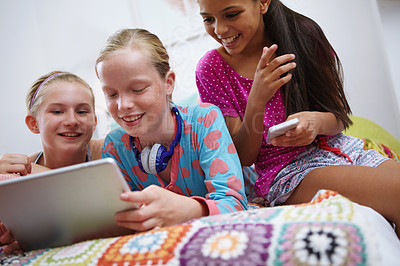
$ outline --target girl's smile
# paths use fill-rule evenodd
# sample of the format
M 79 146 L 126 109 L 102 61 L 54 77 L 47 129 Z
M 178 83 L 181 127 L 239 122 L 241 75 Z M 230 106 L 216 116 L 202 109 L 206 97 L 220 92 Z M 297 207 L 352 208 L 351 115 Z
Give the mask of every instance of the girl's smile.
M 47 92 L 43 97 L 43 102 L 40 106 L 36 120 L 36 125 L 38 130 L 41 134 L 42 143 L 44 147 L 52 150 L 63 151 L 69 151 L 85 149 L 93 134 L 96 124 L 96 119 L 94 109 L 92 102 L 92 97 L 88 88 L 78 82 L 73 82 L 59 81 L 46 88 Z
M 223 46 L 228 54 L 234 55 L 247 53 L 247 49 L 252 49 L 256 48 L 262 49 L 264 41 L 264 25 L 260 15 L 266 12 L 265 8 L 259 1 L 241 0 L 220 0 L 216 1 L 210 0 L 199 0 L 200 14 L 203 18 L 203 22 L 206 32 Z
M 226 49 L 232 48 L 237 44 L 238 40 L 238 39 L 240 36 L 240 34 L 238 34 L 236 35 L 231 37 L 225 38 L 221 38 L 221 42 Z
M 125 123 L 127 127 L 132 127 L 140 123 L 140 119 L 144 116 L 144 113 L 143 113 L 139 115 L 132 115 L 122 116 L 121 118 Z
M 166 138 L 164 133 L 171 127 L 172 115 L 169 109 L 168 98 L 171 92 L 168 89 L 172 86 L 167 82 L 168 78 L 164 79 L 159 74 L 154 66 L 149 61 L 147 51 L 143 49 L 138 49 L 133 51 L 129 48 L 125 48 L 109 55 L 101 62 L 97 64 L 97 70 L 104 94 L 108 110 L 116 122 L 129 134 L 135 137 L 139 137 L 141 141 L 147 140 L 150 142 Z

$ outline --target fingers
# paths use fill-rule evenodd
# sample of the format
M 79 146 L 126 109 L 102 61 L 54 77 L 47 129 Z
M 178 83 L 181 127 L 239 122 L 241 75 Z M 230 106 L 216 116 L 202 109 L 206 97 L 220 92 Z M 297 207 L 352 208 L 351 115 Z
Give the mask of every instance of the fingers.
M 268 65 L 271 58 L 277 49 L 279 47 L 275 44 L 273 44 L 270 48 L 266 47 L 263 48 L 263 52 L 258 64 L 257 68 L 259 69 L 264 68 Z
M 0 158 L 0 173 L 3 174 L 14 174 L 16 173 L 21 175 L 25 175 L 30 174 L 32 169 L 31 166 L 31 162 L 30 157 L 22 154 L 3 154 Z
M 273 45 L 269 48 L 265 47 L 263 50 L 263 53 L 259 61 L 254 79 L 254 84 L 258 83 L 261 88 L 267 89 L 271 93 L 275 93 L 276 90 L 290 81 L 292 77 L 292 74 L 288 72 L 296 67 L 296 63 L 291 61 L 295 59 L 295 54 L 285 54 L 277 57 L 272 60 L 271 59 L 277 49 L 277 45 Z
M 6 245 L 10 244 L 15 241 L 15 239 L 9 231 L 7 231 L 3 233 L 0 237 L 0 243 L 4 245 Z
M 292 75 L 293 74 L 289 73 L 287 75 L 281 78 L 274 78 L 274 81 L 271 82 L 271 87 L 279 88 L 281 87 L 290 81 L 292 77 Z
M 292 146 L 305 146 L 311 144 L 314 140 L 317 134 L 315 128 L 311 122 L 310 124 L 309 116 L 303 114 L 306 112 L 302 112 L 289 116 L 287 120 L 292 119 L 296 117 L 300 119 L 300 123 L 298 124 L 296 128 L 288 131 L 283 135 L 275 138 L 271 140 L 271 144 L 275 146 L 287 147 Z
M 151 199 L 147 193 L 143 193 L 143 191 L 133 191 L 129 192 L 125 192 L 120 195 L 120 199 L 123 201 L 127 202 L 131 202 L 133 208 L 138 208 L 143 205 L 148 205 L 151 201 Z
M 115 219 L 118 226 L 124 227 L 130 229 L 138 231 L 145 231 L 153 228 L 157 226 L 163 226 L 163 221 L 156 214 L 153 210 L 152 206 L 142 205 L 145 206 L 138 209 L 120 212 L 115 215 Z
M 121 199 L 130 202 L 137 204 L 142 207 L 137 209 L 120 212 L 115 215 L 115 219 L 118 225 L 124 227 L 134 230 L 143 231 L 151 229 L 157 226 L 161 226 L 167 223 L 164 219 L 167 219 L 169 211 L 167 210 L 168 202 L 168 196 L 175 195 L 176 194 L 157 186 L 152 185 L 141 191 L 129 192 L 121 194 Z
M 279 76 L 287 72 L 296 67 L 296 64 L 293 62 L 287 63 L 290 61 L 295 59 L 295 55 L 293 54 L 285 54 L 277 57 L 271 61 L 272 56 L 274 55 L 278 47 L 275 43 L 270 48 L 266 47 L 263 48 L 263 52 L 258 64 L 257 69 L 267 68 L 268 66 L 269 71 L 273 72 L 274 70 L 278 69 L 277 73 L 278 75 Z
M 156 215 L 151 212 L 152 207 L 150 206 L 154 199 L 153 195 L 158 195 L 154 192 L 150 191 L 156 189 L 151 186 L 141 191 L 125 192 L 120 195 L 121 200 L 132 203 L 135 208 L 131 210 L 120 212 L 115 215 L 115 219 L 118 225 L 120 226 L 139 231 L 144 231 L 153 228 L 161 223 L 151 218 Z
M 163 222 L 155 217 L 142 221 L 138 222 L 126 221 L 117 221 L 117 225 L 121 227 L 123 227 L 136 231 L 141 231 L 139 232 L 150 230 L 156 227 L 161 227 Z
M 271 70 L 272 71 L 277 70 L 276 73 L 277 73 L 280 75 L 281 75 L 295 68 L 296 67 L 296 63 L 294 62 L 288 62 L 295 59 L 295 55 L 293 54 L 286 54 L 275 58 L 275 59 L 270 62 L 268 66 Z
M 28 168 L 26 165 L 18 164 L 13 164 L 8 166 L 4 173 L 7 174 L 18 174 L 22 176 L 24 176 L 30 173 L 30 170 L 27 170 L 31 167 Z M 29 165 L 30 167 L 30 164 Z
M 4 251 L 4 253 L 8 255 L 13 254 L 19 254 L 23 253 L 23 251 L 18 242 L 17 241 L 13 241 L 13 242 L 6 246 L 3 251 Z
M 29 157 L 28 158 L 28 162 L 26 166 L 27 174 L 33 173 L 32 172 L 32 167 L 33 161 L 32 163 Z
M 0 221 L 0 238 L 6 231 L 7 233 L 7 230 L 4 224 Z

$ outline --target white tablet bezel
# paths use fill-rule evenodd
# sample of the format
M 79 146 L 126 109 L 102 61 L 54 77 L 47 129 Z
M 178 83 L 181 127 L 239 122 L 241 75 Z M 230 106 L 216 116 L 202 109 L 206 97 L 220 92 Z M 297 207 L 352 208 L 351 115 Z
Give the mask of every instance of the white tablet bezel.
M 133 233 L 133 231 L 117 226 L 114 217 L 116 212 L 136 208 L 133 204 L 121 201 L 120 194 L 130 190 L 117 165 L 113 159 L 107 158 L 57 169 L 0 182 L 0 219 L 17 240 L 24 250 L 30 250 L 68 245 L 79 241 L 103 237 L 109 237 Z

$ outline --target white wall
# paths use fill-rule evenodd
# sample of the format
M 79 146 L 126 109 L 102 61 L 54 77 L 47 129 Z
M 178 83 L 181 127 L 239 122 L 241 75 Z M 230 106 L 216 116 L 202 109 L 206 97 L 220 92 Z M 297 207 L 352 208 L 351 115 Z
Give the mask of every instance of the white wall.
M 400 54 L 399 50 L 400 44 L 400 0 L 377 0 L 381 21 L 382 21 L 383 39 L 386 50 L 390 71 L 389 75 L 390 73 L 392 79 L 396 94 L 397 103 L 400 103 Z
M 92 86 L 97 87 L 97 80 L 94 73 L 94 62 L 98 52 L 108 35 L 119 27 L 132 26 L 132 11 L 131 2 L 124 0 L 111 1 L 101 0 L 62 0 L 58 1 L 44 0 L 1 0 L 0 5 L 0 51 L 1 65 L 0 79 L 2 83 L 2 95 L 0 99 L 1 125 L 0 138 L 1 136 L 0 153 L 11 152 L 32 153 L 39 150 L 41 146 L 39 138 L 28 130 L 24 122 L 26 113 L 25 102 L 25 95 L 32 82 L 40 76 L 53 70 L 63 70 L 75 73 L 87 80 Z M 97 101 L 101 102 L 103 96 L 96 90 Z
M 104 102 L 98 81 L 94 72 L 94 64 L 97 54 L 107 37 L 117 29 L 125 27 L 144 27 L 157 34 L 169 49 L 173 66 L 177 73 L 177 87 L 173 97 L 178 103 L 195 94 L 194 71 L 196 63 L 204 52 L 216 46 L 215 42 L 204 33 L 197 6 L 188 3 L 195 0 L 57 0 L 1 0 L 0 5 L 0 68 L 0 79 L 2 83 L 0 102 L 1 122 L 0 139 L 0 154 L 7 152 L 33 153 L 40 149 L 40 140 L 26 128 L 24 121 L 25 113 L 25 94 L 32 82 L 42 74 L 58 69 L 70 71 L 79 75 L 89 82 L 95 91 L 98 108 L 99 120 L 103 122 L 96 134 L 100 136 L 106 133 L 103 108 Z M 400 42 L 397 28 L 398 22 L 398 0 L 380 0 L 379 9 L 376 0 L 282 0 L 291 7 L 315 19 L 322 27 L 341 58 L 345 72 L 345 85 L 354 114 L 369 118 L 381 125 L 400 139 L 399 115 L 400 87 L 398 79 L 399 68 L 393 59 L 398 63 Z M 173 8 L 169 3 L 176 3 Z M 386 15 L 379 18 L 382 12 Z

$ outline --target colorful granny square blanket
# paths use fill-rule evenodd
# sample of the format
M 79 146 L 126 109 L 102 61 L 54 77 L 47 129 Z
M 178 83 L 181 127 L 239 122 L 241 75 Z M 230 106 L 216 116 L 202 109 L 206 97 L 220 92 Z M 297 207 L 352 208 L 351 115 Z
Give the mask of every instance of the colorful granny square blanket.
M 311 203 L 306 204 L 266 208 L 253 208 L 249 210 L 200 218 L 186 223 L 125 236 L 87 241 L 64 247 L 27 252 L 23 254 L 8 256 L 0 254 L 0 265 L 40 265 L 380 265 L 373 230 L 365 217 L 358 212 L 357 204 L 332 191 L 320 191 Z

